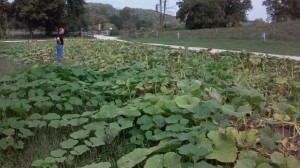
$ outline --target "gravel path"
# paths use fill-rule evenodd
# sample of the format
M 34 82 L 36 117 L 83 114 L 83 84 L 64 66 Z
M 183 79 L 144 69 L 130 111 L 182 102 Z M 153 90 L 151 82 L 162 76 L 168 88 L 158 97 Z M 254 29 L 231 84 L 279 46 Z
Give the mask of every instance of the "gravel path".
M 290 59 L 298 61 L 300 61 L 300 56 L 283 55 L 271 54 L 262 53 L 256 52 L 251 52 L 254 54 L 260 56 L 264 56 L 268 55 L 269 56 L 281 58 L 286 59 Z M 112 40 L 126 42 L 128 41 L 121 40 L 117 38 L 119 37 L 115 37 L 100 35 L 94 35 L 95 38 L 102 40 Z M 170 45 L 159 44 L 151 43 L 144 43 L 144 44 L 156 46 L 164 46 L 176 49 L 182 49 L 186 48 L 184 46 Z M 209 52 L 213 53 L 217 53 L 225 51 L 236 52 L 241 52 L 239 51 L 228 50 L 218 49 L 213 49 Z M 198 51 L 203 50 L 207 50 L 207 48 L 193 47 L 188 47 L 189 50 Z

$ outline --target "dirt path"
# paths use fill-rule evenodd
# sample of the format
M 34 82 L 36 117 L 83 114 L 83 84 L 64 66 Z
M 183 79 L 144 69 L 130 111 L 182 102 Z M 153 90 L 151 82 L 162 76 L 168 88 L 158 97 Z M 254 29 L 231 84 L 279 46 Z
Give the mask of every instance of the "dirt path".
M 269 56 L 281 58 L 286 59 L 286 58 L 298 61 L 300 61 L 300 56 L 283 55 L 271 54 L 262 53 L 256 52 L 251 52 L 254 54 L 258 56 L 264 56 L 268 55 Z M 114 40 L 118 41 L 127 42 L 129 41 L 126 41 L 118 39 L 118 37 L 114 37 L 101 35 L 94 35 L 95 38 L 102 40 Z M 186 48 L 184 46 L 170 45 L 159 44 L 151 43 L 144 43 L 144 44 L 156 46 L 164 46 L 176 49 L 182 49 Z M 236 51 L 220 49 L 213 49 L 209 52 L 213 53 L 217 53 L 225 51 L 235 52 L 239 52 L 241 51 Z M 198 51 L 203 50 L 207 50 L 207 48 L 193 47 L 188 47 L 189 50 Z

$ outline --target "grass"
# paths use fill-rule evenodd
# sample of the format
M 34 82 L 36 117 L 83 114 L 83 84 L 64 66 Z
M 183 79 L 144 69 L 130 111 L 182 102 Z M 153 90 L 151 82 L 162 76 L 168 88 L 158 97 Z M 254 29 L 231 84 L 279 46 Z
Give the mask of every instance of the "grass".
M 266 41 L 266 42 L 255 40 L 246 40 L 224 39 L 201 39 L 195 40 L 185 39 L 181 39 L 179 40 L 175 38 L 161 38 L 149 37 L 147 38 L 123 38 L 126 40 L 139 42 L 146 43 L 155 43 L 171 45 L 177 45 L 191 47 L 197 47 L 212 48 L 221 49 L 234 50 L 238 51 L 245 50 L 251 52 L 259 52 L 271 54 L 276 54 L 291 55 L 300 56 L 300 53 L 299 42 L 295 42 L 289 41 L 291 42 L 279 41 Z
M 138 38 L 134 38 L 123 36 L 122 39 L 132 41 L 147 43 L 155 43 L 186 46 L 193 47 L 199 47 L 212 48 L 234 50 L 244 50 L 254 52 L 260 52 L 272 54 L 276 54 L 291 55 L 300 56 L 300 50 L 299 46 L 300 42 L 300 21 L 290 21 L 292 22 L 287 22 L 271 24 L 261 24 L 248 26 L 229 28 L 200 29 L 198 30 L 179 30 L 180 34 L 180 40 L 177 39 L 177 31 L 172 31 L 158 32 L 158 38 L 157 36 L 157 32 L 150 32 L 142 33 L 142 36 Z M 265 32 L 267 41 L 265 42 L 262 41 L 262 32 Z

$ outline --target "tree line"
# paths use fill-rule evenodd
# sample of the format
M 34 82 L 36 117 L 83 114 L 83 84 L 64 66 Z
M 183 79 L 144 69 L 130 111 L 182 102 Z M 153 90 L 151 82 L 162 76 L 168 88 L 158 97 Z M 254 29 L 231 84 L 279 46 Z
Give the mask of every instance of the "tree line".
M 12 2 L 8 2 L 8 0 L 0 0 L 0 17 L 1 25 L 0 34 L 5 35 L 5 31 L 8 27 L 19 28 L 26 28 L 32 34 L 33 30 L 43 27 L 46 34 L 51 35 L 53 30 L 63 25 L 73 27 L 81 25 L 79 17 L 84 13 L 84 9 L 85 1 L 83 0 L 45 0 L 41 1 L 37 0 L 15 0 Z
M 189 29 L 209 28 L 216 27 L 238 26 L 241 23 L 247 21 L 247 11 L 252 10 L 252 4 L 251 0 L 180 0 L 177 4 L 179 7 L 176 17 L 185 22 L 185 27 Z M 273 22 L 285 21 L 290 20 L 295 20 L 300 18 L 300 0 L 264 0 L 262 3 L 267 9 L 268 18 Z
M 0 0 L 0 19 L 1 23 L 0 32 L 0 38 L 4 37 L 5 30 L 10 29 L 26 29 L 32 34 L 37 29 L 45 31 L 46 35 L 51 35 L 53 31 L 57 30 L 58 27 L 64 27 L 69 32 L 74 32 L 82 30 L 87 31 L 93 31 L 98 30 L 98 25 L 101 25 L 101 30 L 105 30 L 112 28 L 115 30 L 149 29 L 160 28 L 159 18 L 160 14 L 156 10 L 137 9 L 126 7 L 120 10 L 115 8 L 111 5 L 98 3 L 86 3 L 85 0 L 46 0 L 42 1 L 34 0 L 17 0 L 10 2 L 7 0 Z M 164 26 L 174 26 L 179 23 L 175 16 L 164 14 Z
M 99 23 L 102 29 L 106 29 L 110 27 L 116 30 L 125 29 L 139 29 L 168 28 L 166 27 L 178 28 L 179 22 L 172 16 L 166 14 L 168 7 L 168 0 L 157 0 L 157 4 L 153 6 L 153 10 L 134 9 L 126 7 L 124 9 L 118 10 L 109 5 L 94 3 L 86 3 L 85 0 L 15 0 L 12 3 L 7 0 L 0 0 L 0 38 L 4 37 L 5 33 L 8 28 L 21 28 L 29 30 L 31 33 L 38 28 L 44 30 L 47 35 L 51 35 L 54 30 L 61 26 L 65 27 L 69 31 L 77 31 L 82 29 L 89 30 L 97 30 Z M 179 9 L 175 17 L 185 24 L 185 28 L 190 29 L 195 29 L 219 27 L 238 26 L 243 22 L 247 22 L 247 11 L 252 10 L 252 5 L 251 0 L 178 0 L 177 4 Z M 271 22 L 276 22 L 300 19 L 300 0 L 263 0 L 262 5 L 266 6 L 268 16 Z

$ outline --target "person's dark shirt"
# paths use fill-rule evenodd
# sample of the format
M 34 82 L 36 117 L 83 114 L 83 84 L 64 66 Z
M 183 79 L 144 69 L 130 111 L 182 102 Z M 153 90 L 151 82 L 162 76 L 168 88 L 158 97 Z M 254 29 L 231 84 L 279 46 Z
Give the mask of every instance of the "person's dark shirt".
M 60 44 L 58 40 L 55 41 L 57 41 L 57 45 L 58 44 L 64 45 L 64 42 L 63 35 L 59 33 L 57 33 L 56 38 L 56 40 L 59 36 L 60 40 Z

